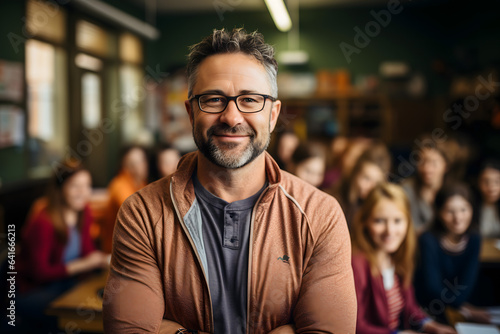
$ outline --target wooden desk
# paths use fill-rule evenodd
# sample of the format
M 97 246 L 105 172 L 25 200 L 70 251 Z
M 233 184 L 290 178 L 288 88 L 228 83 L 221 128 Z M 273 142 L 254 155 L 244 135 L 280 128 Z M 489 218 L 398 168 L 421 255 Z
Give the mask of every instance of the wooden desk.
M 495 263 L 500 264 L 500 250 L 497 248 L 495 246 L 499 239 L 483 239 L 482 242 L 482 247 L 480 255 L 480 258 L 481 262 L 486 263 Z
M 79 329 L 85 332 L 92 332 L 103 333 L 102 314 L 102 299 L 97 295 L 97 291 L 105 286 L 108 270 L 103 272 L 93 275 L 78 284 L 73 288 L 52 302 L 46 311 L 47 314 L 56 316 L 58 319 L 58 325 L 62 330 L 73 331 Z

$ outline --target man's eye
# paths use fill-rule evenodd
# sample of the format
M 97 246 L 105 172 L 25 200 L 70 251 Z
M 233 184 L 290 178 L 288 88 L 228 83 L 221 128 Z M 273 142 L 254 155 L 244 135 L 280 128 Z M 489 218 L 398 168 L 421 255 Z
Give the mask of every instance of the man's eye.
M 243 102 L 248 103 L 252 103 L 257 102 L 256 100 L 250 97 L 245 97 L 244 99 L 243 97 Z
M 220 96 L 206 96 L 202 101 L 202 103 L 207 103 L 211 104 L 218 103 L 222 103 L 224 102 L 224 98 Z

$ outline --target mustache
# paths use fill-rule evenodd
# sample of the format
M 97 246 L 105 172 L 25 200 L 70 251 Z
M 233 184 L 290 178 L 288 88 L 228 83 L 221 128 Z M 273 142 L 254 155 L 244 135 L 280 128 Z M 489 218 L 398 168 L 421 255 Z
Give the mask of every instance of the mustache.
M 228 134 L 237 135 L 235 134 L 242 135 L 247 135 L 251 137 L 253 137 L 256 135 L 255 131 L 251 128 L 239 125 L 234 127 L 230 127 L 229 125 L 225 124 L 218 124 L 211 127 L 207 130 L 207 137 L 211 137 L 215 134 L 217 135 Z

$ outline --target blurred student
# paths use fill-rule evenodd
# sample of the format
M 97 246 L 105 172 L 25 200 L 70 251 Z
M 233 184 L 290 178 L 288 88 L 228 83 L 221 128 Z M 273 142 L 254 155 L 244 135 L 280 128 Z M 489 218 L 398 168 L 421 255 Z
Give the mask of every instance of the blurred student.
M 368 150 L 373 144 L 373 140 L 368 138 L 362 137 L 349 138 L 349 140 L 342 156 L 341 165 L 341 170 L 344 175 L 353 169 L 356 163 L 362 154 Z
M 487 161 L 480 167 L 478 184 L 479 192 L 478 200 L 475 209 L 475 214 L 477 214 L 477 220 L 479 223 L 479 229 L 481 236 L 488 238 L 500 238 L 500 161 L 491 159 Z
M 171 146 L 167 145 L 160 148 L 157 154 L 157 159 L 158 177 L 161 178 L 169 175 L 174 173 L 177 169 L 177 165 L 181 158 L 180 152 L 175 148 Z
M 104 252 L 110 253 L 112 248 L 112 238 L 116 217 L 119 209 L 123 202 L 131 195 L 148 184 L 148 163 L 146 150 L 139 146 L 129 146 L 122 151 L 120 169 L 118 175 L 113 178 L 108 186 L 109 200 L 104 226 L 101 229 L 101 247 Z
M 416 239 L 411 217 L 408 199 L 400 186 L 388 183 L 384 183 L 374 188 L 367 197 L 353 223 L 353 254 L 352 261 L 358 305 L 358 311 L 356 333 L 361 334 L 417 333 L 411 330 L 433 333 L 451 334 L 456 332 L 450 327 L 442 325 L 430 319 L 417 305 L 412 284 Z
M 58 165 L 43 205 L 37 208 L 29 218 L 22 232 L 20 246 L 20 252 L 17 264 L 19 292 L 16 299 L 16 304 L 25 326 L 32 325 L 38 330 L 42 329 L 39 322 L 50 322 L 44 315 L 44 311 L 51 301 L 74 285 L 76 275 L 108 266 L 109 257 L 94 248 L 90 235 L 90 227 L 92 219 L 88 204 L 91 193 L 91 176 L 89 172 L 76 162 L 65 162 Z M 42 201 L 37 201 L 39 206 Z
M 341 179 L 342 173 L 342 161 L 349 144 L 349 139 L 344 136 L 337 136 L 332 139 L 327 156 L 327 167 L 325 171 L 325 176 L 323 182 L 320 187 L 322 189 L 328 189 L 334 186 Z
M 386 181 L 388 173 L 387 166 L 387 162 L 390 158 L 388 151 L 382 155 L 377 148 L 377 154 L 374 154 L 375 151 L 367 150 L 359 157 L 351 171 L 341 182 L 338 190 L 334 192 L 342 207 L 349 227 L 351 227 L 352 222 L 357 211 L 371 190 L 379 183 Z
M 437 300 L 439 304 L 458 310 L 468 321 L 488 323 L 489 319 L 488 313 L 467 303 L 475 286 L 479 268 L 480 240 L 479 234 L 475 232 L 476 226 L 473 221 L 473 203 L 471 193 L 465 185 L 458 183 L 452 183 L 443 187 L 437 194 L 435 200 L 435 210 L 436 215 L 429 231 L 421 235 L 419 239 L 419 247 L 420 257 L 415 279 L 415 287 L 420 304 L 425 308 L 432 310 L 437 314 L 431 314 L 446 322 L 444 311 L 435 306 Z
M 276 154 L 276 161 L 281 169 L 288 171 L 290 170 L 291 157 L 293 153 L 299 144 L 299 137 L 292 131 L 286 131 L 281 133 L 277 139 Z
M 423 135 L 418 140 L 419 143 L 426 143 L 419 146 L 415 146 L 412 152 L 418 153 L 418 162 L 416 167 L 417 171 L 415 176 L 403 181 L 402 185 L 410 201 L 412 215 L 412 219 L 418 235 L 428 228 L 434 216 L 433 204 L 436 194 L 439 190 L 444 182 L 445 174 L 448 168 L 449 162 L 446 143 L 433 140 L 429 135 Z
M 325 157 L 320 147 L 310 143 L 299 144 L 299 145 L 293 153 L 291 159 L 291 172 L 295 175 L 314 186 L 319 187 L 322 183 L 324 178 L 326 161 L 325 162 Z

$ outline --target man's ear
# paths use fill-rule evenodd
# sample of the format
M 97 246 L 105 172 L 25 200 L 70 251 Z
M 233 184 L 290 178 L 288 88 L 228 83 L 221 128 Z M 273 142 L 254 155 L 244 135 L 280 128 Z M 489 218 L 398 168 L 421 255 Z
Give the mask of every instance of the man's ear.
M 281 109 L 281 101 L 279 100 L 277 100 L 274 102 L 273 103 L 270 116 L 270 132 L 272 133 L 274 130 L 278 120 Z
M 194 125 L 194 117 L 193 112 L 192 105 L 190 101 L 191 100 L 185 100 L 185 107 L 187 112 L 189 116 L 190 121 L 192 126 Z

